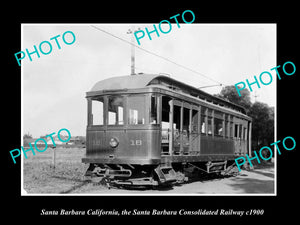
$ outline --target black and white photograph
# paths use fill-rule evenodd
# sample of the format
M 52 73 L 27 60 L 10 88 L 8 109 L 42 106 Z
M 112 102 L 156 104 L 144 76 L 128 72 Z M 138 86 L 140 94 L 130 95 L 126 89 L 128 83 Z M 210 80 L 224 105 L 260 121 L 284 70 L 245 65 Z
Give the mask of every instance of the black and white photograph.
M 101 195 L 276 195 L 276 156 L 269 148 L 259 149 L 274 142 L 276 101 L 276 72 L 272 68 L 276 67 L 276 24 L 188 24 L 182 21 L 178 24 L 166 21 L 157 25 L 137 24 L 22 24 L 22 46 L 24 59 L 18 59 L 22 65 L 23 95 L 23 145 L 25 152 L 22 156 L 22 195 L 44 194 Z M 288 71 L 294 68 L 290 65 L 286 65 Z M 36 146 L 35 154 L 30 150 Z M 58 132 L 63 128 L 69 131 Z

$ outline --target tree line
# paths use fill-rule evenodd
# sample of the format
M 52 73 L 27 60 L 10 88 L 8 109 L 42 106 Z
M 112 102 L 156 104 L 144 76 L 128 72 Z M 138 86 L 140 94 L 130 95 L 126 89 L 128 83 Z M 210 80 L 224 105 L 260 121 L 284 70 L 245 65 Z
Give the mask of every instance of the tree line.
M 250 92 L 247 88 L 241 91 L 241 96 L 238 95 L 235 86 L 227 86 L 223 87 L 220 93 L 214 95 L 217 97 L 222 98 L 229 101 L 237 104 L 245 108 L 246 114 L 252 118 L 252 151 L 257 150 L 264 146 L 268 146 L 274 142 L 274 107 L 269 107 L 267 103 L 257 102 L 252 103 L 250 99 Z

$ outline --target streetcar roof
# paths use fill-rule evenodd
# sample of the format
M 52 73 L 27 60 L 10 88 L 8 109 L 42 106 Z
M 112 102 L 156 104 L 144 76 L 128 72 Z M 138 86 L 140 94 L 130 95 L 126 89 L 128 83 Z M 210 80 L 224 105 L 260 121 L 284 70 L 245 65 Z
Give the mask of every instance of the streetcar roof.
M 108 90 L 115 89 L 133 89 L 144 88 L 154 79 L 160 77 L 165 77 L 161 75 L 149 74 L 143 74 L 141 75 L 137 75 L 123 76 L 113 77 L 99 81 L 92 87 L 91 92 L 96 91 Z
M 176 80 L 164 75 L 156 74 L 136 74 L 138 75 L 121 76 L 108 78 L 100 81 L 95 84 L 90 91 L 91 92 L 107 91 L 112 90 L 117 90 L 136 89 L 154 86 L 158 87 L 158 85 L 174 90 L 178 92 L 182 92 L 214 103 L 223 105 L 228 107 L 233 108 L 246 114 L 245 108 L 241 106 L 221 98 L 216 97 L 194 87 Z

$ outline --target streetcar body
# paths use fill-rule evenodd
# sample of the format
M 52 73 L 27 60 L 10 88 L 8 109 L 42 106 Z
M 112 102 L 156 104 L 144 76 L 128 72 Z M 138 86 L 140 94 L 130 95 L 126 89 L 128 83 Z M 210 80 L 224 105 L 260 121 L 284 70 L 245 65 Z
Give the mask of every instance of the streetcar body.
M 88 104 L 88 119 L 86 134 L 86 155 L 81 161 L 90 165 L 86 175 L 95 174 L 112 178 L 118 183 L 141 184 L 155 185 L 178 180 L 178 174 L 182 175 L 183 168 L 186 164 L 190 164 L 209 173 L 225 170 L 229 162 L 233 162 L 235 158 L 242 156 L 246 154 L 251 155 L 251 118 L 246 115 L 245 109 L 235 104 L 213 96 L 193 87 L 166 76 L 158 75 L 144 75 L 125 76 L 110 78 L 96 83 L 86 96 Z

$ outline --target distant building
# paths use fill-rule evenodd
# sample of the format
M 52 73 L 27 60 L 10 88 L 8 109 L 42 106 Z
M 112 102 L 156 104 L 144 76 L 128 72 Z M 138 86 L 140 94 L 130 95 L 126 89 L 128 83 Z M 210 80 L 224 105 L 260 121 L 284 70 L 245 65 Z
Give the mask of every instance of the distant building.
M 52 138 L 53 138 L 54 141 L 56 146 L 61 146 L 72 145 L 72 146 L 76 145 L 80 146 L 85 145 L 85 136 L 77 136 L 71 137 L 69 141 L 68 142 L 64 142 L 60 141 L 57 135 L 53 135 L 52 137 L 40 136 L 40 138 L 24 138 L 23 141 L 23 146 L 25 147 L 29 147 L 29 142 L 34 148 L 35 141 L 38 139 L 42 139 L 46 140 L 47 146 L 52 147 L 53 145 L 53 143 Z M 46 144 L 41 140 L 37 142 L 37 146 L 43 146 Z M 66 140 L 70 137 L 61 135 L 60 137 L 62 140 Z

